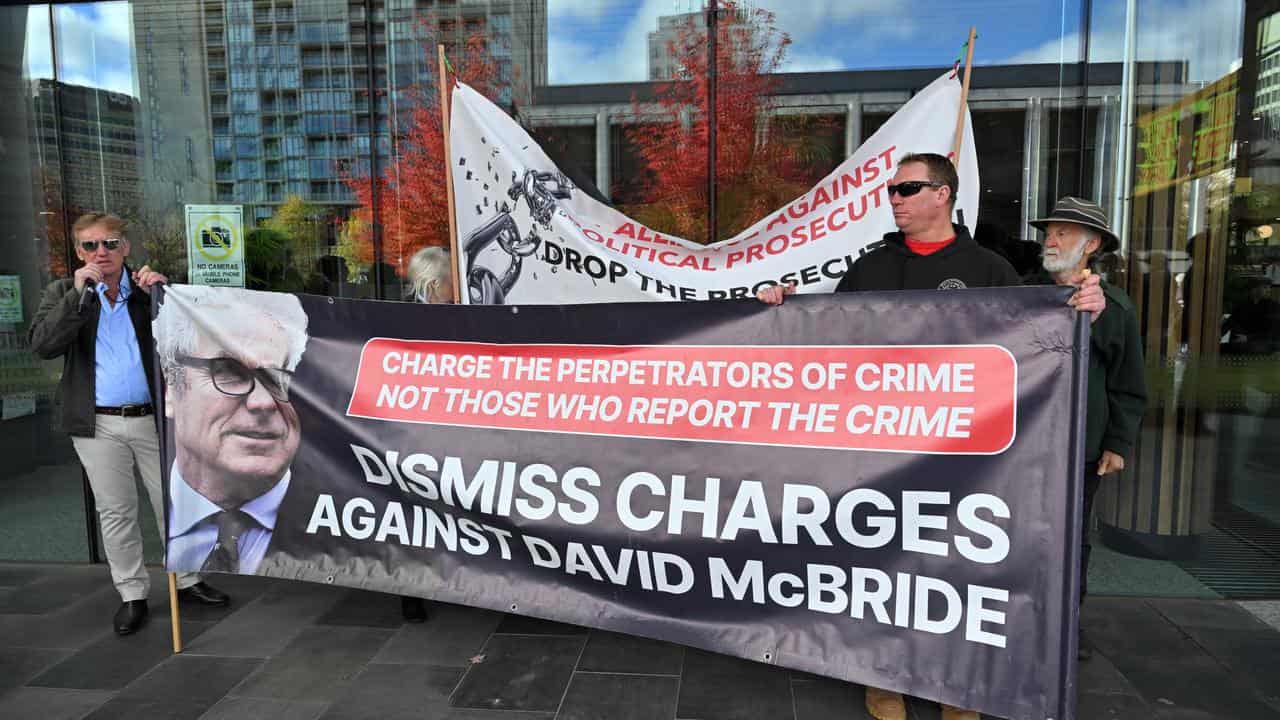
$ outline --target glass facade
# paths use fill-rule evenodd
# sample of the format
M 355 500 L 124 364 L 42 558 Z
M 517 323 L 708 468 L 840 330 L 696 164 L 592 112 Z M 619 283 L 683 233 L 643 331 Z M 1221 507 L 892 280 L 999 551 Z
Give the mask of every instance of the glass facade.
M 66 438 L 51 428 L 53 391 L 62 364 L 32 358 L 24 339 L 42 287 L 75 269 L 67 228 L 82 211 L 106 209 L 130 220 L 135 265 L 147 259 L 178 281 L 186 276 L 182 206 L 210 202 L 242 204 L 248 225 L 250 287 L 399 300 L 408 258 L 422 245 L 447 243 L 440 155 L 437 44 L 463 78 L 509 109 L 579 187 L 662 229 L 694 238 L 726 237 L 755 219 L 735 211 L 766 177 L 770 191 L 796 194 L 841 162 L 917 90 L 952 65 L 973 23 L 979 27 L 970 103 L 982 182 L 977 238 L 1026 273 L 1039 265 L 1038 233 L 1029 225 L 1066 193 L 1097 199 L 1108 212 L 1123 244 L 1103 265 L 1108 280 L 1126 290 L 1138 309 L 1152 397 L 1137 450 L 1123 473 L 1104 481 L 1090 529 L 1097 534 L 1090 587 L 1098 593 L 1236 598 L 1280 598 L 1280 267 L 1280 1 L 1042 0 L 1014 4 L 983 0 L 915 12 L 905 6 L 744 0 L 711 18 L 700 0 L 657 3 L 551 0 L 119 0 L 0 8 L 0 72 L 4 234 L 0 290 L 6 314 L 0 317 L 0 443 L 14 461 L 0 471 L 0 559 L 84 559 L 90 552 L 80 471 Z M 676 120 L 701 140 L 682 147 L 686 183 L 706 182 L 710 160 L 705 119 L 712 57 L 718 85 L 715 193 L 663 194 L 678 179 L 655 177 L 647 157 L 656 124 Z M 52 528 L 49 541 L 24 547 L 8 529 L 25 524 Z

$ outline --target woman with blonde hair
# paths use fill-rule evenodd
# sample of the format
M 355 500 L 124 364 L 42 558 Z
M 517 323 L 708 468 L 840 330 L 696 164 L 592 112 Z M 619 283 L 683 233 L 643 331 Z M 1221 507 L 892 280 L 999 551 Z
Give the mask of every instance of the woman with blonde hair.
M 447 248 L 432 246 L 421 249 L 415 253 L 409 262 L 407 275 L 409 283 L 406 289 L 406 300 L 427 304 L 453 303 L 453 273 L 450 253 Z M 401 596 L 403 617 L 406 621 L 417 623 L 425 621 L 427 613 L 423 599 L 410 596 Z
M 412 294 L 412 300 L 426 304 L 453 302 L 453 269 L 449 250 L 442 247 L 432 246 L 421 249 L 413 255 L 408 265 L 409 290 Z

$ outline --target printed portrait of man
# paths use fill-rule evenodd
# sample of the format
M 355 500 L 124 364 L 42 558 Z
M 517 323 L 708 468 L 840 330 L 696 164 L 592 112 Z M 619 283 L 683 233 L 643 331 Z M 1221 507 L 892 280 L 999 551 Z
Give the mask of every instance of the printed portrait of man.
M 174 461 L 169 471 L 169 568 L 253 574 L 269 551 L 280 504 L 288 492 L 291 464 L 300 444 L 300 422 L 289 395 L 292 375 L 306 350 L 308 319 L 296 296 L 228 288 L 185 286 L 169 288 L 154 323 L 156 346 L 165 378 L 165 416 L 172 432 Z

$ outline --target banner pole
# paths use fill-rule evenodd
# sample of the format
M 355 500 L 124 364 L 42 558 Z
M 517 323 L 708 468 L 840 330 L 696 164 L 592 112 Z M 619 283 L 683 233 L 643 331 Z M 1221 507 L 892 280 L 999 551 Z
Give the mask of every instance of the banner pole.
M 962 86 L 962 92 L 960 100 L 952 151 L 952 160 L 954 165 L 959 167 L 967 107 L 967 98 L 969 91 L 973 56 L 976 37 L 976 26 L 971 26 L 967 44 L 967 49 Z
M 175 573 L 167 573 L 168 579 L 169 597 L 171 612 L 171 629 L 173 648 L 174 653 L 181 653 L 183 649 L 180 626 L 180 616 Z
M 443 152 L 445 167 L 450 249 L 453 269 L 453 303 L 458 304 L 461 299 L 461 279 L 460 270 L 461 260 L 458 247 L 454 187 L 450 149 L 450 97 L 448 90 L 447 64 L 444 45 L 438 43 L 438 73 L 440 89 L 440 101 L 442 116 Z

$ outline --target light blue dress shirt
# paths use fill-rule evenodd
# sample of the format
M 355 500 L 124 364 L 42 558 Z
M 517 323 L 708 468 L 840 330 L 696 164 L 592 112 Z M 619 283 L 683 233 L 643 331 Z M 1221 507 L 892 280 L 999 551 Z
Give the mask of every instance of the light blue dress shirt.
M 194 490 L 182 478 L 176 462 L 171 471 L 170 489 L 171 499 L 168 553 L 170 567 L 185 570 L 198 571 L 217 543 L 218 527 L 212 517 L 223 509 Z M 279 506 L 288 488 L 292 471 L 286 471 L 281 480 L 266 493 L 242 505 L 239 509 L 254 519 L 257 524 L 243 533 L 238 544 L 240 563 L 239 573 L 255 574 L 267 551 L 273 533 Z
M 117 300 L 113 305 L 107 298 L 107 284 L 99 282 L 96 288 L 101 303 L 96 339 L 95 360 L 95 405 L 112 407 L 150 403 L 151 399 L 137 337 L 128 310 L 128 300 L 133 291 L 126 267 L 122 273 Z

